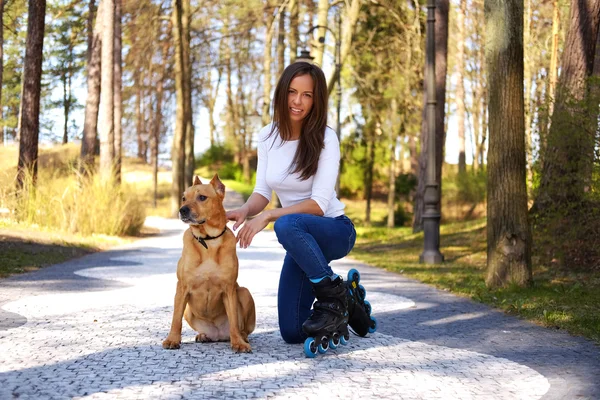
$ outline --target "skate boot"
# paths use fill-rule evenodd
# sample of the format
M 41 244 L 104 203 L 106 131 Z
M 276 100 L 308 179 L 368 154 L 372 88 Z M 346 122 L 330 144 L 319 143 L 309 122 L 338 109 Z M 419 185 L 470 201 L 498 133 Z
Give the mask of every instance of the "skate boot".
M 329 277 L 324 278 L 320 283 L 313 284 L 313 290 L 316 298 L 311 315 L 302 325 L 303 331 L 309 336 L 304 343 L 304 350 L 307 357 L 314 358 L 319 353 L 324 354 L 329 348 L 336 349 L 339 344 L 346 345 L 349 339 L 348 327 L 347 294 L 347 288 L 342 278 L 339 276 L 332 281 Z
M 365 288 L 359 284 L 360 280 L 360 273 L 355 269 L 351 269 L 348 273 L 348 278 L 346 283 L 347 287 L 348 301 L 349 325 L 353 332 L 362 337 L 366 336 L 369 333 L 375 332 L 377 327 L 377 322 L 375 318 L 370 315 L 372 310 L 371 305 L 368 301 L 365 300 L 366 294 Z

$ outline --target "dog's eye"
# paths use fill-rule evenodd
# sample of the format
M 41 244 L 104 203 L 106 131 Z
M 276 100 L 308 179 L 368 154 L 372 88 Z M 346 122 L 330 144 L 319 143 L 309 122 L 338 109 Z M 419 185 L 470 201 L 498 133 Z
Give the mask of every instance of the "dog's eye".
M 208 198 L 207 197 L 203 195 L 199 195 L 197 198 L 198 201 L 204 201 Z
M 182 199 L 183 202 L 187 201 L 186 200 L 185 196 L 183 196 Z

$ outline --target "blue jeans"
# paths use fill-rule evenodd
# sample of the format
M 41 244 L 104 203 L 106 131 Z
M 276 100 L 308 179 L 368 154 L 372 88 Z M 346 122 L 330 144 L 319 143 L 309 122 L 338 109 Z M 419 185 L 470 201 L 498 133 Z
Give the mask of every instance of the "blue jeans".
M 343 215 L 335 218 L 323 217 L 307 214 L 289 214 L 276 220 L 274 227 L 278 240 L 286 250 L 286 254 L 281 273 L 278 291 L 278 311 L 280 331 L 283 339 L 288 343 L 302 343 L 307 337 L 302 330 L 302 324 L 310 316 L 311 308 L 315 298 L 312 289 L 312 285 L 309 279 L 316 279 L 333 275 L 329 262 L 346 256 L 353 248 L 356 238 L 356 232 L 353 224 L 347 216 Z

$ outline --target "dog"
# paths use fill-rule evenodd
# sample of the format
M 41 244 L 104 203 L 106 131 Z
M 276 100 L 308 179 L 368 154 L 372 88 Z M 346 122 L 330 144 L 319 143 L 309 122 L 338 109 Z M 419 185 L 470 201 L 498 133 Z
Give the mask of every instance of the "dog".
M 171 327 L 168 336 L 162 343 L 163 349 L 178 349 L 181 343 L 182 317 L 197 333 L 196 342 L 230 341 L 232 350 L 236 352 L 252 352 L 247 336 L 254 331 L 256 318 L 254 301 L 248 289 L 238 285 L 238 260 L 236 252 L 236 237 L 226 225 L 227 221 L 223 201 L 225 194 L 225 187 L 216 174 L 208 184 L 202 184 L 199 177 L 195 177 L 192 185 L 184 193 L 178 217 L 190 226 L 183 235 L 183 251 L 177 267 L 177 283 Z

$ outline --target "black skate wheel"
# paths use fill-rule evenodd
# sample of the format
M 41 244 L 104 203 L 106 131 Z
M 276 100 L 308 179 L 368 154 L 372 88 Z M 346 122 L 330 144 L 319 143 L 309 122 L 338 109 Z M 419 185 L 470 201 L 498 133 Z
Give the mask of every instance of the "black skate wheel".
M 309 337 L 305 340 L 304 345 L 304 351 L 306 356 L 310 358 L 314 358 L 317 356 L 317 352 L 318 350 L 314 338 Z
M 368 315 L 370 315 L 372 311 L 372 308 L 370 302 L 365 300 L 364 303 L 364 307 L 367 314 Z
M 371 333 L 374 333 L 376 331 L 377 327 L 377 321 L 375 317 L 371 317 L 371 325 L 368 330 L 370 334 Z
M 354 281 L 359 282 L 360 280 L 360 274 L 357 270 L 353 268 L 348 272 L 347 279 L 349 281 Z

